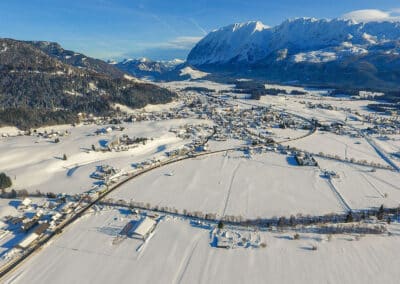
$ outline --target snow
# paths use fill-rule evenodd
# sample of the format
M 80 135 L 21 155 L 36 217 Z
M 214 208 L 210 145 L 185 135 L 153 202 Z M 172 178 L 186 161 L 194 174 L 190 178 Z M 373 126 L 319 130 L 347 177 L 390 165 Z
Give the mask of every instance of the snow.
M 360 46 L 353 45 L 347 42 L 337 47 L 332 47 L 320 50 L 305 52 L 298 53 L 293 56 L 293 61 L 297 63 L 301 62 L 320 63 L 324 63 L 338 60 L 350 55 L 363 55 L 368 54 L 368 50 Z M 367 40 L 372 44 L 372 36 Z
M 259 216 L 288 216 L 299 213 L 308 214 L 322 214 L 341 211 L 340 207 L 326 182 L 321 178 L 318 169 L 310 167 L 300 167 L 294 164 L 294 159 L 286 156 L 273 153 L 255 155 L 250 159 L 241 157 L 240 153 L 228 153 L 184 161 L 155 170 L 132 181 L 122 186 L 111 194 L 112 198 L 117 199 L 134 200 L 161 206 L 173 206 L 181 211 L 184 209 L 192 211 L 212 212 L 221 215 L 231 215 L 255 218 Z M 174 176 L 169 176 L 164 173 L 174 172 Z
M 136 82 L 142 82 L 142 81 L 132 76 L 125 74 L 124 73 L 124 78 L 131 81 Z
M 14 136 L 18 135 L 21 131 L 16 127 L 12 126 L 7 126 L 5 127 L 0 127 L 0 137 L 3 136 Z
M 209 243 L 209 230 L 190 226 L 187 221 L 176 219 L 168 219 L 160 223 L 154 235 L 141 252 L 135 249 L 141 245 L 141 241 L 129 237 L 116 246 L 111 242 L 129 219 L 130 215 L 122 215 L 115 209 L 86 217 L 75 224 L 38 253 L 31 258 L 28 265 L 26 263 L 14 271 L 4 279 L 4 283 L 111 283 L 157 283 L 161 281 L 165 283 L 190 283 L 194 281 L 198 283 L 345 283 L 395 283 L 400 276 L 398 256 L 400 252 L 398 244 L 400 239 L 397 233 L 393 237 L 381 236 L 366 236 L 356 241 L 353 236 L 339 235 L 333 237 L 331 241 L 327 241 L 326 236 L 309 233 L 300 234 L 300 240 L 293 241 L 291 233 L 260 232 L 261 241 L 266 242 L 267 247 L 263 249 L 219 249 L 211 247 Z M 392 230 L 398 233 L 398 225 L 391 225 Z M 310 250 L 311 245 L 316 245 L 318 249 L 314 251 Z
M 301 62 L 308 62 L 317 63 L 334 61 L 337 59 L 337 55 L 333 52 L 313 51 L 305 53 L 299 53 L 295 55 L 294 56 L 294 60 L 296 63 Z
M 226 240 L 246 238 L 267 244 L 266 248 L 253 248 L 217 249 L 209 237 L 217 234 L 209 223 L 197 223 L 187 218 L 163 216 L 147 242 L 127 237 L 115 242 L 126 223 L 140 218 L 130 214 L 128 208 L 95 207 L 99 209 L 89 211 L 2 280 L 6 283 L 152 283 L 156 282 L 177 283 L 396 283 L 400 275 L 398 258 L 399 252 L 400 226 L 396 221 L 387 227 L 393 235 L 334 235 L 332 240 L 320 233 L 300 233 L 300 240 L 293 240 L 294 231 L 257 231 L 253 228 L 227 228 L 219 234 Z M 315 157 L 320 167 L 301 167 L 296 165 L 292 156 L 273 152 L 244 154 L 241 150 L 224 152 L 188 159 L 155 169 L 127 182 L 108 196 L 116 200 L 134 201 L 161 207 L 175 207 L 180 213 L 185 210 L 216 214 L 220 217 L 230 215 L 241 216 L 245 218 L 268 218 L 301 214 L 320 215 L 345 212 L 344 202 L 353 210 L 380 207 L 397 207 L 400 199 L 400 175 L 395 171 L 379 169 Z M 208 120 L 192 119 L 175 119 L 162 121 L 146 121 L 122 124 L 125 132 L 113 131 L 100 136 L 93 135 L 94 131 L 110 125 L 65 125 L 41 128 L 37 131 L 69 131 L 70 135 L 60 138 L 60 142 L 35 136 L 0 137 L 0 169 L 10 176 L 16 189 L 26 189 L 30 191 L 80 193 L 91 188 L 95 181 L 89 177 L 99 164 L 107 164 L 125 171 L 134 169 L 135 163 L 150 159 L 164 157 L 164 151 L 177 149 L 190 141 L 178 138 L 168 130 L 187 124 L 214 123 Z M 366 128 L 372 125 L 358 121 L 355 112 L 377 115 L 365 108 L 372 101 L 327 97 L 328 90 L 269 84 L 265 88 L 304 91 L 305 95 L 290 95 L 262 96 L 260 101 L 227 99 L 240 108 L 264 106 L 324 122 L 346 121 L 351 127 Z M 297 141 L 282 143 L 316 153 L 321 152 L 345 158 L 385 163 L 365 139 L 318 131 Z M 153 137 L 148 143 L 125 152 L 90 152 L 91 144 L 97 146 L 123 134 L 139 137 Z M 203 80 L 161 83 L 159 85 L 179 91 L 189 87 L 203 87 L 217 91 L 223 90 L 234 93 L 233 86 Z M 4 236 L 0 230 L 0 265 L 6 261 L 6 251 L 23 239 L 24 235 L 8 233 Z M 399 135 L 370 138 L 389 155 L 400 151 Z M 302 130 L 271 128 L 272 137 L 277 141 L 303 136 L 308 131 Z M 180 106 L 180 101 L 165 105 L 151 105 L 139 110 L 132 110 L 122 105 L 115 105 L 126 112 L 160 112 Z M 20 215 L 16 200 L 0 200 L 0 217 Z M 245 145 L 245 141 L 230 139 L 226 141 L 208 141 L 209 149 L 218 150 Z M 306 103 L 329 104 L 340 109 L 306 108 Z M 0 134 L 18 135 L 18 129 L 11 127 L 2 127 Z M 321 175 L 323 170 L 334 171 L 339 177 L 329 180 Z M 64 152 L 68 155 L 67 162 L 60 159 Z M 317 23 L 315 19 L 302 19 L 308 23 Z M 341 108 L 349 108 L 354 113 L 350 114 Z M 349 49 L 356 46 L 350 43 L 344 46 Z M 263 33 L 255 26 L 255 34 Z M 5 227 L 6 223 L 0 222 L 0 227 Z M 317 250 L 310 249 L 315 245 Z
M 127 113 L 128 114 L 134 114 L 148 112 L 158 112 L 167 111 L 173 108 L 175 108 L 181 105 L 181 102 L 177 101 L 172 101 L 172 102 L 164 104 L 149 104 L 142 108 L 136 108 L 134 109 L 122 104 L 116 104 L 112 107 L 117 108 L 118 108 L 123 112 Z
M 12 200 L 4 199 L 0 199 L 0 219 L 2 219 L 7 216 L 14 216 L 18 215 L 17 210 L 12 204 L 13 204 Z
M 161 87 L 170 88 L 180 91 L 188 87 L 201 87 L 213 90 L 216 92 L 224 90 L 231 90 L 236 86 L 232 84 L 223 84 L 210 81 L 206 80 L 197 80 L 195 81 L 177 81 L 162 83 L 158 83 Z
M 98 164 L 108 164 L 122 169 L 131 170 L 133 163 L 142 161 L 155 156 L 163 155 L 163 151 L 167 151 L 182 146 L 188 142 L 177 138 L 174 134 L 169 132 L 170 127 L 178 127 L 187 123 L 207 123 L 207 120 L 185 119 L 154 122 L 143 122 L 131 124 L 122 124 L 127 129 L 122 133 L 138 137 L 148 137 L 154 139 L 146 144 L 128 151 L 116 152 L 86 152 L 93 145 L 99 146 L 100 142 L 122 134 L 118 131 L 99 136 L 93 135 L 94 131 L 101 127 L 96 125 L 85 125 L 74 127 L 66 125 L 42 128 L 38 131 L 50 130 L 63 131 L 67 129 L 72 133 L 68 136 L 60 137 L 60 143 L 53 143 L 54 139 L 46 139 L 33 136 L 23 136 L 4 138 L 0 138 L 0 152 L 5 154 L 0 156 L 0 169 L 8 174 L 12 179 L 14 189 L 26 189 L 31 192 L 38 190 L 43 192 L 68 193 L 79 193 L 90 189 L 95 181 L 89 177 Z M 65 162 L 60 158 L 65 153 L 69 159 Z
M 396 207 L 399 205 L 400 195 L 400 176 L 395 172 L 388 170 L 376 170 L 375 172 L 371 172 L 369 167 L 362 167 L 344 163 L 337 162 L 329 160 L 317 158 L 318 162 L 322 168 L 335 171 L 340 177 L 332 181 L 335 187 L 340 193 L 352 209 L 377 208 L 383 204 L 386 207 Z
M 186 75 L 190 76 L 191 79 L 200 79 L 205 77 L 210 74 L 208 73 L 197 70 L 194 69 L 188 66 L 180 70 L 180 76 L 184 76 Z
M 135 229 L 134 233 L 142 237 L 146 236 L 156 224 L 156 221 L 150 218 L 146 217 L 145 217 L 138 225 Z
M 377 43 L 394 42 L 400 37 L 400 21 L 370 21 L 366 23 L 358 23 L 352 20 L 344 19 L 332 19 L 334 20 L 307 18 L 298 18 L 292 20 L 288 20 L 274 27 L 266 27 L 260 22 L 249 22 L 231 25 L 221 28 L 210 33 L 199 42 L 191 51 L 186 62 L 190 64 L 197 65 L 238 62 L 245 62 L 252 63 L 263 59 L 270 55 L 277 56 L 277 60 L 285 59 L 289 51 L 295 63 L 304 61 L 316 63 L 338 60 L 346 56 L 367 54 Z M 348 49 L 342 43 L 352 44 L 354 48 Z M 273 54 L 279 51 L 277 55 Z
M 318 154 L 320 152 L 327 154 L 336 155 L 343 159 L 347 157 L 349 159 L 353 158 L 356 160 L 365 160 L 371 162 L 376 162 L 382 164 L 386 164 L 376 152 L 373 147 L 370 146 L 364 138 L 353 138 L 342 135 L 336 135 L 331 133 L 319 132 L 302 139 L 285 143 L 287 145 Z

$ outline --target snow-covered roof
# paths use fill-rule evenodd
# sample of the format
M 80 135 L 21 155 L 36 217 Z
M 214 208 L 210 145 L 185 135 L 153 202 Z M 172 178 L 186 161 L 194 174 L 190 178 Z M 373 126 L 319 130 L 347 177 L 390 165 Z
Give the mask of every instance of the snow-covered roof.
M 33 241 L 37 239 L 39 235 L 35 233 L 32 233 L 30 234 L 19 243 L 19 247 L 23 248 L 27 248 Z
M 146 217 L 145 217 L 136 228 L 134 231 L 134 234 L 142 236 L 144 236 L 155 226 L 156 222 L 156 221 L 150 218 Z
M 22 202 L 23 205 L 25 206 L 29 206 L 31 204 L 32 200 L 28 198 L 25 198 Z

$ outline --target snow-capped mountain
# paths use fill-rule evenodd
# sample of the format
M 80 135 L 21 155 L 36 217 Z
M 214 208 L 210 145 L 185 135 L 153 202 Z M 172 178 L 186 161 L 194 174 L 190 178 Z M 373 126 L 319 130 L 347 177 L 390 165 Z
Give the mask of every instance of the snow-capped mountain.
M 293 80 L 304 83 L 353 86 L 357 84 L 373 88 L 400 87 L 400 22 L 371 22 L 363 23 L 345 19 L 332 19 L 298 18 L 292 20 L 288 20 L 275 27 L 269 27 L 257 21 L 230 25 L 211 32 L 200 41 L 190 52 L 187 59 L 187 63 L 207 71 L 219 71 L 239 73 L 252 73 L 247 75 L 252 75 L 266 79 L 278 81 L 286 81 Z
M 177 66 L 185 62 L 179 59 L 175 59 L 170 61 L 156 61 L 146 58 L 140 58 L 138 59 L 126 59 L 116 64 L 118 68 L 128 73 L 138 77 L 158 77 L 172 70 Z
M 272 54 L 276 54 L 277 60 L 290 59 L 296 62 L 308 61 L 313 62 L 325 62 L 335 60 L 348 55 L 364 55 L 382 45 L 390 52 L 398 52 L 396 45 L 400 39 L 400 22 L 380 22 L 358 23 L 352 20 L 336 19 L 332 20 L 308 18 L 299 18 L 292 20 L 288 20 L 275 27 L 268 27 L 257 21 L 231 25 L 211 32 L 196 45 L 190 53 L 187 60 L 189 64 L 198 65 L 215 64 L 239 62 L 253 63 L 263 59 Z

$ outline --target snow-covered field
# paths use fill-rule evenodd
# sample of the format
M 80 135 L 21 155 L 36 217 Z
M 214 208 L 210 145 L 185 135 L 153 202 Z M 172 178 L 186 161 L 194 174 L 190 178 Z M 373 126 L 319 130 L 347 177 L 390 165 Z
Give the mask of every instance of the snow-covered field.
M 285 145 L 288 145 L 317 154 L 321 152 L 325 154 L 336 155 L 343 159 L 348 158 L 348 159 L 363 160 L 370 162 L 374 162 L 382 164 L 386 164 L 377 153 L 374 148 L 370 146 L 366 140 L 362 138 L 352 138 L 348 136 L 338 135 L 331 133 L 318 131 L 312 135 L 299 140 L 285 143 Z
M 115 199 L 134 200 L 161 206 L 172 206 L 180 210 L 199 211 L 206 213 L 216 213 L 220 216 L 229 215 L 241 216 L 250 218 L 280 216 L 300 213 L 305 214 L 323 214 L 343 211 L 325 180 L 321 178 L 319 170 L 314 167 L 301 167 L 294 165 L 294 159 L 280 154 L 271 153 L 255 155 L 250 159 L 244 158 L 240 152 L 230 152 L 188 160 L 170 165 L 153 171 L 125 184 L 109 196 Z
M 340 176 L 332 180 L 334 185 L 352 209 L 361 209 L 378 207 L 383 204 L 386 207 L 395 207 L 399 206 L 400 196 L 400 176 L 398 172 L 387 170 L 382 170 L 378 169 L 372 173 L 369 167 L 364 167 L 323 159 L 317 159 L 321 168 L 334 171 Z
M 48 127 L 47 130 L 62 128 L 62 130 L 68 129 L 71 133 L 68 137 L 60 137 L 61 143 L 54 143 L 54 139 L 46 139 L 33 136 L 27 136 L 0 138 L 0 170 L 6 172 L 12 179 L 14 189 L 26 189 L 32 192 L 38 190 L 42 192 L 69 193 L 78 193 L 90 189 L 95 181 L 89 177 L 98 164 L 109 164 L 115 167 L 128 170 L 132 169 L 132 164 L 150 158 L 164 155 L 164 151 L 182 146 L 187 142 L 176 137 L 174 133 L 169 132 L 170 127 L 177 127 L 186 123 L 203 123 L 208 121 L 191 119 L 183 119 L 152 122 L 144 122 L 122 125 L 127 128 L 122 132 L 131 136 L 154 138 L 146 144 L 130 150 L 121 152 L 88 152 L 92 145 L 98 147 L 105 141 L 123 133 L 117 131 L 102 135 L 93 135 L 94 131 L 105 126 L 98 126 L 94 125 L 71 127 L 64 126 L 60 127 Z M 64 153 L 68 156 L 66 162 L 61 159 Z
M 141 250 L 137 251 L 141 241 L 128 238 L 117 245 L 112 244 L 116 235 L 130 219 L 129 215 L 122 214 L 117 210 L 105 211 L 83 218 L 30 259 L 29 265 L 23 265 L 5 278 L 3 283 L 137 283 L 322 283 L 396 283 L 400 275 L 398 256 L 400 252 L 398 244 L 400 240 L 398 224 L 390 226 L 393 236 L 366 236 L 357 241 L 353 235 L 336 235 L 328 242 L 327 236 L 314 234 L 301 234 L 300 240 L 292 240 L 292 233 L 260 232 L 261 240 L 267 244 L 267 248 L 253 249 L 218 249 L 210 246 L 209 231 L 204 229 L 191 226 L 188 221 L 173 219 L 162 221 L 157 227 L 154 235 Z M 316 251 L 310 249 L 313 244 L 317 247 Z
M 199 87 L 206 88 L 217 91 L 226 90 L 232 90 L 234 87 L 234 85 L 218 83 L 206 80 L 197 80 L 195 81 L 179 81 L 160 83 L 159 84 L 161 87 L 170 88 L 177 90 L 181 90 L 186 88 L 189 87 Z
M 387 153 L 392 156 L 392 161 L 400 167 L 400 135 L 388 135 L 387 139 L 375 138 L 373 139 L 376 144 L 383 150 Z

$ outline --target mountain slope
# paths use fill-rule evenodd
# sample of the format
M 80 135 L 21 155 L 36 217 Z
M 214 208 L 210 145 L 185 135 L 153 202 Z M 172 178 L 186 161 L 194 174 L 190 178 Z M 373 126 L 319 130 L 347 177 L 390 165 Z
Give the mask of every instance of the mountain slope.
M 303 83 L 348 86 L 359 85 L 363 87 L 394 89 L 399 86 L 400 78 L 400 22 L 377 22 L 359 23 L 349 20 L 336 19 L 332 20 L 319 20 L 311 18 L 300 18 L 293 20 L 288 20 L 275 27 L 268 27 L 259 22 L 252 22 L 231 25 L 211 32 L 194 47 L 189 54 L 187 59 L 187 63 L 206 70 L 233 72 L 282 82 L 295 80 Z
M 21 128 L 27 128 L 46 124 L 67 123 L 75 121 L 78 113 L 92 113 L 98 115 L 104 115 L 112 112 L 112 103 L 118 103 L 133 107 L 142 107 L 148 104 L 165 103 L 171 101 L 175 94 L 167 90 L 151 84 L 140 83 L 136 80 L 130 80 L 123 78 L 114 78 L 107 73 L 96 72 L 88 68 L 77 67 L 64 63 L 54 56 L 50 56 L 41 49 L 30 43 L 8 39 L 0 39 L 0 125 L 15 125 Z
M 85 56 L 83 54 L 68 50 L 63 49 L 59 44 L 54 42 L 38 41 L 25 42 L 38 48 L 50 56 L 55 58 L 66 64 L 100 73 L 106 74 L 114 78 L 120 78 L 124 76 L 124 72 L 116 67 L 105 62 L 101 60 Z

